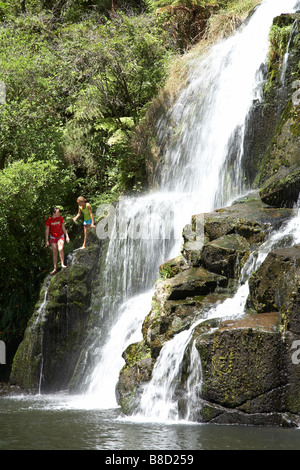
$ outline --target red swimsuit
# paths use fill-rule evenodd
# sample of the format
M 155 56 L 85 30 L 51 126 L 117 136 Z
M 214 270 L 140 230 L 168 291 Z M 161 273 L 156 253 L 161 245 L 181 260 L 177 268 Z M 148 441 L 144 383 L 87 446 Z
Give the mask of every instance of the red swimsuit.
M 62 216 L 59 216 L 55 218 L 49 217 L 46 221 L 45 225 L 50 227 L 50 243 L 53 244 L 57 244 L 57 243 L 60 239 L 64 240 L 64 235 L 62 227 L 62 224 L 64 224 L 64 220 Z

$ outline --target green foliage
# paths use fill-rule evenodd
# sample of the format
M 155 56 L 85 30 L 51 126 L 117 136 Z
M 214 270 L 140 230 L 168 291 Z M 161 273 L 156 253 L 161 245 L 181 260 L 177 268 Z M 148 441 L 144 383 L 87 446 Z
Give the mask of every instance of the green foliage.
M 165 66 L 168 54 L 162 43 L 161 35 L 148 15 L 136 17 L 119 14 L 112 20 L 93 31 L 93 38 L 89 45 L 89 56 L 85 58 L 90 70 L 90 78 L 76 95 L 76 101 L 68 108 L 71 118 L 64 132 L 65 154 L 69 162 L 82 169 L 83 158 L 88 175 L 96 175 L 98 182 L 102 181 L 101 191 L 118 187 L 119 191 L 131 189 L 145 178 L 144 162 L 132 154 L 130 142 L 134 128 L 144 116 L 147 106 L 161 85 L 165 75 Z
M 109 13 L 120 8 L 125 10 L 130 9 L 141 13 L 144 9 L 144 0 L 95 0 L 91 2 L 87 0 L 25 0 L 22 2 L 19 0 L 10 0 L 9 4 L 6 4 L 6 13 L 10 17 L 20 13 L 32 15 L 41 15 L 46 13 L 50 15 L 52 21 L 78 22 L 91 15 L 104 15 L 109 16 Z
M 45 56 L 42 45 L 35 42 L 29 35 L 20 33 L 17 41 L 14 36 L 14 31 L 2 30 L 0 39 L 3 47 L 0 53 L 1 68 L 0 79 L 6 84 L 6 102 L 1 108 L 0 135 L 0 160 L 2 168 L 8 162 L 21 158 L 26 159 L 33 156 L 37 158 L 49 158 L 56 154 L 60 131 L 59 126 L 59 119 L 54 107 L 55 94 L 51 80 L 47 75 L 45 63 L 49 59 L 49 55 Z M 37 57 L 41 58 L 40 62 Z
M 9 5 L 5 2 L 0 2 L 0 21 L 4 21 L 6 17 L 6 15 L 9 11 Z
M 54 2 L 48 1 L 48 12 L 41 12 L 41 4 L 33 0 L 26 2 L 27 15 L 14 16 L 14 11 L 18 11 L 19 3 L 12 3 L 10 11 L 0 29 L 0 80 L 5 83 L 6 99 L 0 106 L 0 260 L 2 268 L 0 274 L 0 330 L 5 332 L 5 340 L 11 343 L 24 329 L 32 310 L 41 281 L 52 266 L 51 250 L 45 248 L 44 224 L 51 205 L 60 205 L 69 230 L 72 225 L 68 223 L 76 208 L 76 196 L 83 193 L 94 205 L 116 200 L 123 191 L 139 189 L 145 182 L 145 156 L 135 156 L 131 147 L 131 139 L 136 125 L 143 117 L 150 102 L 163 82 L 169 52 L 163 43 L 163 35 L 151 17 L 144 15 L 137 16 L 118 13 L 111 18 L 95 16 L 76 23 L 53 22 Z M 61 14 L 66 20 L 68 12 L 62 8 Z M 68 2 L 69 8 L 76 3 Z
M 159 276 L 157 280 L 157 282 L 168 279 L 169 278 L 173 277 L 173 273 L 172 268 L 169 263 L 163 263 L 165 264 L 161 266 L 159 270 Z
M 47 18 L 33 17 L 18 17 L 7 27 L 0 29 L 0 39 L 3 47 L 0 53 L 0 80 L 5 81 L 7 99 L 1 110 L 0 133 L 0 168 L 15 160 L 33 158 L 43 160 L 59 157 L 75 167 L 78 176 L 91 178 L 98 183 L 98 191 L 107 191 L 123 180 L 127 190 L 131 180 L 127 173 L 113 178 L 122 169 L 127 172 L 125 162 L 130 152 L 130 141 L 133 128 L 145 113 L 146 106 L 155 94 L 165 75 L 165 64 L 168 54 L 163 45 L 161 35 L 150 17 L 144 16 L 135 17 L 120 14 L 102 24 L 89 21 L 59 27 L 54 29 L 47 24 Z
M 71 171 L 61 167 L 58 162 L 45 162 L 30 160 L 26 162 L 19 160 L 5 167 L 0 173 L 0 262 L 1 266 L 0 277 L 1 288 L 0 299 L 2 315 L 0 319 L 1 329 L 11 330 L 15 324 L 24 325 L 28 319 L 28 306 L 34 297 L 34 292 L 44 274 L 43 270 L 51 263 L 50 253 L 45 247 L 45 220 L 50 214 L 50 207 L 56 204 L 63 204 L 67 194 L 74 190 L 74 179 Z
M 292 31 L 293 25 L 281 25 L 273 24 L 270 30 L 269 38 L 270 44 L 268 58 L 268 67 L 269 79 L 268 83 L 265 87 L 265 92 L 269 89 L 278 76 L 279 72 L 281 68 L 284 55 L 287 49 L 288 42 L 290 38 Z
M 281 61 L 287 49 L 288 42 L 290 38 L 293 26 L 292 24 L 284 26 L 280 26 L 273 24 L 270 30 L 269 38 L 270 42 L 268 61 L 269 59 L 269 65 L 277 63 Z
M 217 8 L 221 8 L 225 7 L 228 3 L 232 3 L 237 0 L 214 0 L 216 1 L 208 0 L 189 0 L 185 1 L 175 0 L 147 0 L 146 2 L 149 9 L 155 11 L 160 8 L 170 7 L 175 7 L 179 5 L 183 5 L 187 8 L 195 7 L 195 6 L 199 7 L 204 8 L 208 6 L 213 6 Z
M 134 17 L 128 18 L 124 15 L 120 15 L 117 22 L 115 20 L 106 24 L 106 32 L 109 32 L 109 37 L 105 37 L 98 46 L 96 60 L 100 60 L 98 74 L 94 76 L 93 83 L 96 93 L 95 100 L 103 116 L 117 119 L 123 116 L 132 116 L 135 125 L 139 122 L 142 108 L 154 95 L 164 75 L 163 58 L 165 52 L 159 38 L 151 33 L 153 28 L 150 18 L 145 17 L 143 21 Z M 118 123 L 122 128 L 122 122 Z

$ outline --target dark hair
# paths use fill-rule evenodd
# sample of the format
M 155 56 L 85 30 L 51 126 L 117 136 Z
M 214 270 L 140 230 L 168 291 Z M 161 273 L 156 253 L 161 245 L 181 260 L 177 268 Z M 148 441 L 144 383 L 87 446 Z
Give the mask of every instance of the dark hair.
M 57 206 L 53 206 L 51 209 L 50 214 L 51 212 L 51 217 L 59 208 Z

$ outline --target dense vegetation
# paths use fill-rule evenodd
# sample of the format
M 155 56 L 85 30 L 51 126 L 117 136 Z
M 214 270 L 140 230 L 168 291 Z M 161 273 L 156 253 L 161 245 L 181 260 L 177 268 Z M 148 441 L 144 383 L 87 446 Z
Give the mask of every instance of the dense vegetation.
M 124 192 L 139 191 L 147 186 L 146 154 L 141 147 L 136 151 L 136 130 L 143 121 L 151 102 L 164 84 L 172 58 L 181 54 L 217 28 L 215 17 L 226 26 L 226 35 L 238 24 L 245 12 L 259 2 L 254 0 L 188 0 L 182 3 L 165 0 L 95 0 L 92 5 L 85 0 L 13 0 L 0 3 L 0 258 L 0 325 L 1 337 L 14 348 L 21 338 L 32 309 L 40 283 L 51 266 L 51 256 L 44 243 L 44 223 L 49 214 L 50 207 L 55 204 L 61 206 L 69 233 L 75 228 L 72 218 L 77 212 L 76 197 L 82 193 L 95 206 L 103 202 L 114 201 Z

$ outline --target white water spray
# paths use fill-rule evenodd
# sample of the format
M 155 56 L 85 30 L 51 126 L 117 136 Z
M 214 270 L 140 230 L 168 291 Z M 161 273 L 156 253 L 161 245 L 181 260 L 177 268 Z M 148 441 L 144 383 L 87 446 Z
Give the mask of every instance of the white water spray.
M 207 56 L 190 63 L 189 84 L 170 111 L 169 121 L 175 123 L 173 135 L 165 155 L 164 164 L 158 179 L 160 191 L 140 198 L 125 198 L 120 204 L 115 223 L 122 227 L 123 234 L 112 237 L 107 253 L 103 305 L 99 315 L 101 322 L 97 337 L 87 356 L 92 355 L 93 371 L 86 377 L 85 392 L 86 402 L 101 408 L 117 406 L 114 393 L 114 389 L 122 363 L 121 354 L 131 342 L 142 340 L 141 325 L 151 306 L 152 290 L 159 266 L 162 262 L 180 254 L 182 240 L 176 231 L 181 230 L 189 222 L 193 214 L 212 210 L 229 203 L 244 190 L 241 166 L 243 155 L 243 143 L 245 120 L 254 100 L 261 99 L 262 76 L 260 70 L 267 56 L 269 30 L 275 15 L 292 11 L 296 0 L 264 0 L 245 26 L 230 38 L 213 47 Z M 158 123 L 158 133 L 164 140 L 166 133 L 165 120 Z M 123 236 L 129 225 L 135 236 Z M 140 222 L 139 229 L 133 222 L 136 218 Z M 156 226 L 156 237 L 151 231 Z M 171 340 L 166 348 L 172 348 Z M 163 403 L 169 398 L 164 396 Z

